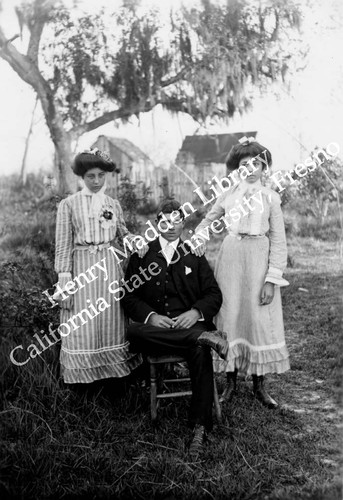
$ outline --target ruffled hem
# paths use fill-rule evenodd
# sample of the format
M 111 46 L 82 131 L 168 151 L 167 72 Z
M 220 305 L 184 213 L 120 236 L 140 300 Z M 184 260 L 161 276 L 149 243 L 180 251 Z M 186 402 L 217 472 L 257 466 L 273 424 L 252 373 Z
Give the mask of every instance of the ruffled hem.
M 60 353 L 60 362 L 68 369 L 86 369 L 90 367 L 94 368 L 109 365 L 121 364 L 129 362 L 131 358 L 135 356 L 135 354 L 129 351 L 129 344 L 126 343 L 119 346 L 104 347 L 93 351 L 81 350 L 83 349 L 75 350 L 70 350 L 62 345 Z
M 61 373 L 65 383 L 69 384 L 76 383 L 90 383 L 99 380 L 110 378 L 121 378 L 130 375 L 131 372 L 142 363 L 141 355 L 136 355 L 128 361 L 119 365 L 111 365 L 82 369 L 78 368 L 72 369 L 66 368 L 61 362 Z
M 61 368 L 61 372 L 65 383 L 90 383 L 94 381 L 113 377 L 117 378 L 121 378 L 128 375 L 137 367 L 142 363 L 142 358 L 140 354 L 129 353 L 126 349 L 122 355 L 117 351 L 108 351 L 99 353 L 85 354 L 78 353 L 71 355 L 61 350 L 60 358 Z
M 275 373 L 280 374 L 290 369 L 289 356 L 286 345 L 280 348 L 275 349 L 255 351 L 245 344 L 237 344 L 230 348 L 227 360 L 223 360 L 214 354 L 213 358 L 213 363 L 214 371 L 218 373 L 223 372 L 228 372 L 233 371 L 237 368 L 239 372 L 248 375 L 254 374 L 259 375 L 265 375 L 271 373 Z

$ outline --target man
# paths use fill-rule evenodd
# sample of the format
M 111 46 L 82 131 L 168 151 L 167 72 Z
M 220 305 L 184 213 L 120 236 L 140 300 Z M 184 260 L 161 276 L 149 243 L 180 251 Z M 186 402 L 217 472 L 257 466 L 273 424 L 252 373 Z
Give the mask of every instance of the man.
M 190 448 L 190 453 L 193 458 L 198 457 L 207 433 L 212 427 L 213 381 L 213 371 L 210 347 L 214 348 L 223 359 L 227 356 L 228 344 L 221 332 L 207 331 L 215 329 L 211 319 L 219 311 L 222 301 L 222 295 L 206 258 L 193 255 L 189 246 L 180 239 L 184 226 L 184 216 L 178 201 L 168 200 L 160 204 L 157 221 L 162 232 L 157 239 L 149 243 L 149 248 L 143 259 L 133 254 L 130 259 L 125 278 L 126 282 L 133 285 L 122 299 L 126 313 L 135 322 L 128 327 L 128 336 L 131 351 L 150 355 L 178 354 L 185 357 L 188 364 L 192 386 L 192 396 L 189 415 L 190 424 L 193 428 L 193 438 Z

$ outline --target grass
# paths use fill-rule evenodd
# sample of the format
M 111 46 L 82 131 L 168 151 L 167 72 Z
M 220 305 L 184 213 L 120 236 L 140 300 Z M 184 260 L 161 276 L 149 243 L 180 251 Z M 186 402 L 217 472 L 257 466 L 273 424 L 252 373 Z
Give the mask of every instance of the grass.
M 28 279 L 28 285 L 44 288 L 47 280 L 53 279 L 41 262 L 50 258 L 51 230 L 38 232 L 40 225 L 48 216 L 46 211 L 40 216 L 36 213 L 21 231 L 22 238 L 4 235 L 0 261 L 15 263 L 18 267 L 5 268 L 10 275 L 4 275 L 19 307 L 15 329 L 3 320 L 0 353 L 1 376 L 0 381 L 1 406 L 0 411 L 1 440 L 0 455 L 1 472 L 0 489 L 1 498 L 50 499 L 60 498 L 135 499 L 330 500 L 341 500 L 341 462 L 342 347 L 339 293 L 342 287 L 338 247 L 336 243 L 308 238 L 290 239 L 289 244 L 292 265 L 286 273 L 291 285 L 283 291 L 284 314 L 287 340 L 291 356 L 291 370 L 281 376 L 268 376 L 268 389 L 281 404 L 281 408 L 272 412 L 260 406 L 252 397 L 250 380 L 240 380 L 236 400 L 230 407 L 223 407 L 223 426 L 215 426 L 200 462 L 191 463 L 186 450 L 191 435 L 187 425 L 188 399 L 164 402 L 159 410 L 159 425 L 154 429 L 150 422 L 149 394 L 138 376 L 127 379 L 127 391 L 121 396 L 124 387 L 118 381 L 101 392 L 87 395 L 70 390 L 62 382 L 59 375 L 59 344 L 19 368 L 9 361 L 9 353 L 18 343 L 29 344 L 35 326 L 30 323 L 31 332 L 19 319 L 34 314 L 47 321 L 51 319 L 29 295 L 24 295 L 25 275 L 35 277 Z M 221 240 L 212 239 L 208 256 L 213 265 Z M 13 216 L 17 227 L 22 223 L 18 214 Z M 223 379 L 218 377 L 219 387 L 223 386 Z M 36 231 L 34 240 L 31 229 Z
M 330 481 L 331 475 L 318 456 L 318 440 L 331 438 L 329 430 L 318 429 L 318 433 L 310 435 L 306 429 L 306 419 L 287 409 L 269 412 L 256 403 L 243 383 L 240 390 L 239 403 L 225 413 L 225 425 L 213 432 L 202 462 L 194 464 L 188 460 L 185 441 L 189 434 L 186 422 L 187 406 L 185 402 L 170 403 L 161 410 L 161 426 L 155 430 L 150 426 L 148 395 L 138 386 L 132 386 L 127 396 L 112 404 L 102 397 L 86 400 L 63 388 L 48 370 L 47 366 L 38 361 L 18 375 L 17 384 L 26 381 L 10 404 L 1 412 L 2 424 L 2 480 L 8 485 L 2 492 L 11 497 L 36 498 L 80 498 L 84 496 L 96 498 L 306 498 L 314 491 L 326 491 L 324 485 Z

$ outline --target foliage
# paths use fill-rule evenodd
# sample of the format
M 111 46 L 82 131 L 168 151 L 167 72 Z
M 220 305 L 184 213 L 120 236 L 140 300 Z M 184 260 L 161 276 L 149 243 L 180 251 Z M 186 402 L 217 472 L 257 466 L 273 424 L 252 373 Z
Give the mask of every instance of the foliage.
M 300 11 L 293 0 L 284 4 L 278 0 L 262 3 L 255 1 L 232 0 L 226 3 L 217 3 L 203 0 L 191 8 L 185 6 L 166 15 L 164 4 L 157 8 L 142 8 L 139 2 L 124 1 L 121 8 L 110 7 L 95 14 L 80 14 L 80 10 L 67 8 L 63 3 L 50 0 L 25 0 L 16 10 L 20 27 L 29 31 L 27 54 L 20 53 L 12 43 L 15 38 L 8 39 L 0 25 L 0 57 L 4 58 L 24 81 L 28 83 L 37 93 L 57 154 L 56 166 L 62 191 L 68 191 L 74 180 L 68 169 L 71 159 L 73 140 L 77 140 L 81 135 L 113 120 L 124 120 L 149 110 L 158 104 L 174 112 L 186 112 L 196 119 L 203 121 L 212 116 L 229 117 L 236 111 L 242 112 L 249 104 L 249 92 L 252 86 L 264 87 L 277 78 L 284 77 L 295 52 L 300 53 L 300 38 L 293 37 L 294 28 L 299 27 Z
M 276 1 L 262 7 L 251 1 L 247 3 L 237 0 L 220 5 L 204 0 L 191 9 L 184 6 L 180 11 L 171 10 L 169 25 L 162 16 L 160 9 L 141 9 L 134 3 L 125 3 L 119 12 L 107 11 L 75 18 L 69 9 L 60 9 L 57 13 L 47 39 L 43 41 L 42 51 L 48 72 L 52 74 L 48 80 L 61 105 L 65 106 L 64 116 L 66 121 L 70 120 L 74 127 L 91 117 L 90 109 L 100 112 L 101 102 L 107 99 L 125 109 L 145 109 L 146 104 L 152 107 L 159 102 L 173 111 L 184 111 L 201 120 L 214 115 L 232 115 L 237 110 L 243 110 L 249 103 L 246 93 L 247 83 L 265 86 L 267 82 L 285 74 L 291 54 L 289 39 L 287 47 L 281 37 L 291 28 L 299 25 L 299 12 L 291 2 L 285 7 Z M 83 99 L 90 87 L 95 90 L 93 100 Z M 131 115 L 129 111 L 124 119 Z
M 41 55 L 43 63 L 42 71 L 51 88 L 65 124 L 70 128 L 87 120 L 95 118 L 96 113 L 101 113 L 99 106 L 103 92 L 102 87 L 106 79 L 106 67 L 108 72 L 110 62 L 108 58 L 111 50 L 107 43 L 104 22 L 104 14 L 101 10 L 91 16 L 82 16 L 77 19 L 73 18 L 72 11 L 63 8 L 56 11 L 54 22 L 48 30 L 42 44 Z M 85 99 L 87 92 L 90 97 Z M 89 92 L 92 87 L 93 92 Z
M 297 210 L 300 215 L 316 217 L 322 225 L 329 215 L 339 212 L 339 203 L 343 195 L 343 164 L 339 157 L 328 159 L 321 153 L 318 160 L 315 154 L 319 151 L 324 151 L 317 148 L 310 155 L 316 165 L 315 170 L 309 171 L 300 178 L 293 169 L 289 174 L 293 180 L 291 181 L 287 175 L 283 171 L 283 178 L 280 182 L 285 189 L 280 192 L 276 185 L 271 186 L 281 195 L 282 205 Z
M 137 212 L 139 201 L 135 189 L 136 187 L 134 183 L 132 183 L 128 177 L 124 177 L 121 181 L 119 190 L 118 199 L 120 203 L 124 213 L 124 218 L 127 227 L 129 231 L 133 233 L 137 233 L 139 228 L 139 224 L 137 218 Z
M 332 208 L 334 203 L 337 207 L 338 196 L 343 194 L 343 162 L 338 158 L 333 159 L 325 159 L 320 168 L 319 165 L 314 173 L 306 175 L 299 180 L 297 188 L 299 196 L 304 200 L 305 214 L 311 214 L 324 221 L 329 212 L 329 208 Z M 316 153 L 317 149 L 311 154 L 312 158 Z
M 338 212 L 328 215 L 325 220 L 321 220 L 311 215 L 299 215 L 297 209 L 287 207 L 284 213 L 284 217 L 286 233 L 287 236 L 300 237 L 311 237 L 317 240 L 337 242 L 341 239 L 342 232 L 340 224 L 340 218 Z
M 56 324 L 58 320 L 58 308 L 53 309 L 47 298 L 43 293 L 41 285 L 44 281 L 43 277 L 39 276 L 39 280 L 37 285 L 31 285 L 33 275 L 37 275 L 32 268 L 32 263 L 25 261 L 21 264 L 7 261 L 0 266 L 0 270 L 2 277 L 0 288 L 0 327 L 5 335 L 14 329 L 24 330 L 21 328 L 25 326 L 25 335 L 32 335 L 42 330 L 47 333 L 50 324 Z M 45 271 L 41 268 L 39 273 L 43 274 Z M 50 293 L 52 292 L 52 288 L 50 284 Z
M 49 324 L 56 324 L 58 315 L 57 308 L 53 309 L 47 298 L 42 292 L 53 285 L 57 281 L 54 271 L 55 228 L 56 214 L 56 201 L 54 197 L 41 202 L 39 201 L 44 193 L 44 189 L 41 182 L 42 174 L 35 175 L 31 174 L 28 178 L 27 185 L 23 188 L 15 176 L 2 180 L 1 213 L 1 219 L 3 230 L 1 242 L 0 265 L 0 271 L 2 278 L 0 285 L 0 327 L 5 336 L 10 335 L 12 331 L 24 332 L 27 337 L 42 330 L 48 331 Z

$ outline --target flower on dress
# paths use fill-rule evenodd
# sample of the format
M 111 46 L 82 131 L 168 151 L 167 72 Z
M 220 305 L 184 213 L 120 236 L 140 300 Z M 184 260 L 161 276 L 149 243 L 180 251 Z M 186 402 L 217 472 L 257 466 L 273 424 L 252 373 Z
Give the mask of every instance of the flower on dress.
M 101 225 L 104 229 L 106 229 L 110 227 L 114 224 L 114 211 L 112 207 L 108 205 L 107 205 L 103 207 L 102 208 L 100 212 L 100 218 L 99 218 Z

